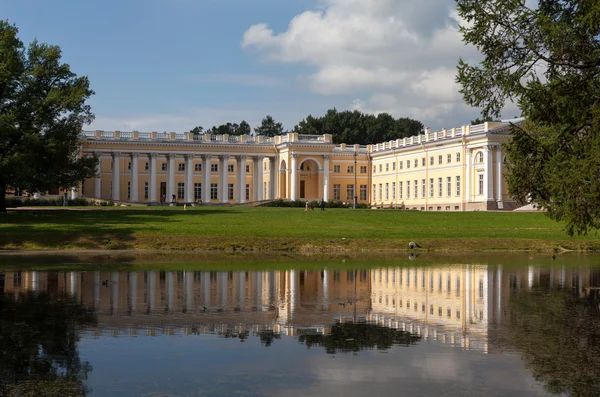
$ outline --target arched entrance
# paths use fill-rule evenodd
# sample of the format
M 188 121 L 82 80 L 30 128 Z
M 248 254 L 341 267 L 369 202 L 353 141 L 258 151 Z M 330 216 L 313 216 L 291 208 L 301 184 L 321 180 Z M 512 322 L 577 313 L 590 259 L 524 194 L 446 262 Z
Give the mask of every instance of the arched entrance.
M 299 186 L 298 193 L 298 198 L 303 199 L 318 200 L 320 196 L 319 183 L 319 172 L 320 166 L 314 159 L 305 159 L 300 165 L 298 173 Z
M 282 199 L 286 199 L 289 197 L 288 195 L 287 176 L 287 172 L 286 161 L 282 160 L 280 164 L 279 172 L 278 189 L 279 190 L 278 194 L 278 198 Z

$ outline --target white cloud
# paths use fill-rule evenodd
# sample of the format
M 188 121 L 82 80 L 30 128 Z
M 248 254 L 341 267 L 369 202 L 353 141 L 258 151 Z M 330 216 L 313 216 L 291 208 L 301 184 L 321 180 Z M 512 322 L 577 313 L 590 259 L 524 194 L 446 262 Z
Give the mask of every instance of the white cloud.
M 298 78 L 309 91 L 324 95 L 350 95 L 359 100 L 346 104 L 350 108 L 376 113 L 386 111 L 397 117 L 414 117 L 435 128 L 448 127 L 468 123 L 479 111 L 464 105 L 455 78 L 457 61 L 461 57 L 472 60 L 480 57 L 475 49 L 464 45 L 458 29 L 459 19 L 452 0 L 381 0 L 375 1 L 353 0 L 323 0 L 318 9 L 306 11 L 294 17 L 284 32 L 275 32 L 266 24 L 253 25 L 244 33 L 241 45 L 245 50 L 254 51 L 266 62 L 302 64 L 312 69 L 310 73 Z

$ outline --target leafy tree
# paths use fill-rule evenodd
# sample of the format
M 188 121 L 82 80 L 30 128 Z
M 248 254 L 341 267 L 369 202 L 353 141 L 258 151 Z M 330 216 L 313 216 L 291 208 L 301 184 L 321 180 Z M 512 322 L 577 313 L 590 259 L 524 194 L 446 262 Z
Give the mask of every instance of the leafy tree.
M 546 209 L 549 216 L 558 221 L 564 221 L 568 234 L 583 233 L 600 228 L 600 89 L 600 2 L 589 0 L 544 0 L 537 2 L 537 8 L 529 8 L 526 2 L 518 0 L 502 2 L 501 8 L 496 0 L 457 0 L 458 12 L 467 23 L 460 28 L 465 42 L 475 45 L 484 57 L 480 64 L 472 65 L 460 59 L 457 80 L 462 86 L 462 93 L 467 103 L 481 108 L 483 117 L 499 116 L 507 100 L 516 101 L 527 121 L 513 127 L 513 138 L 506 147 L 509 162 L 508 183 L 511 195 L 519 202 L 534 201 Z
M 268 115 L 262 120 L 261 125 L 254 128 L 254 130 L 257 135 L 261 135 L 265 136 L 270 137 L 283 134 L 283 128 L 282 123 L 276 123 L 272 116 Z
M 24 189 L 31 192 L 48 190 L 56 186 L 66 189 L 76 185 L 85 179 L 93 177 L 98 159 L 94 156 L 78 158 L 77 154 L 82 126 L 94 120 L 91 108 L 84 103 L 92 94 L 87 77 L 77 77 L 70 69 L 69 65 L 60 63 L 61 51 L 59 47 L 33 41 L 26 52 L 23 43 L 17 38 L 18 28 L 0 19 L 0 212 L 6 212 L 6 193 L 8 189 Z
M 203 127 L 201 126 L 197 126 L 190 130 L 190 131 L 193 135 L 198 136 L 202 134 L 203 132 Z
M 251 133 L 251 128 L 249 124 L 244 120 L 239 124 L 239 125 L 236 132 L 237 135 L 250 135 Z
M 482 124 L 486 122 L 490 122 L 494 121 L 492 117 L 490 116 L 486 117 L 480 118 L 479 117 L 473 120 L 471 120 L 471 125 L 475 125 Z
M 303 134 L 331 134 L 334 143 L 360 144 L 367 144 L 378 143 L 395 139 L 407 137 L 420 134 L 423 130 L 423 126 L 421 122 L 407 118 L 394 119 L 390 114 L 382 113 L 377 116 L 368 114 L 364 114 L 357 110 L 353 111 L 346 111 L 338 112 L 336 108 L 328 110 L 324 117 L 314 117 L 310 115 L 294 127 L 294 131 Z

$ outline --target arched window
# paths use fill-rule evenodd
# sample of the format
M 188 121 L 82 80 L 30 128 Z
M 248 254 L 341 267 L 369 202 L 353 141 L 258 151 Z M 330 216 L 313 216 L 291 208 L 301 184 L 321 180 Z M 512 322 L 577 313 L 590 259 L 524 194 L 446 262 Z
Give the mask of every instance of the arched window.
M 476 163 L 483 163 L 483 152 L 478 152 L 476 155 Z

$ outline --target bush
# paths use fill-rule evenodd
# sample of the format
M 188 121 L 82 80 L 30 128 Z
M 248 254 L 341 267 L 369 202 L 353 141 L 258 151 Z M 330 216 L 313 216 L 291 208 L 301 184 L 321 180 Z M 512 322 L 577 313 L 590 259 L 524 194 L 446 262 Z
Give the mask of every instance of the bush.
M 64 200 L 61 196 L 57 198 L 39 199 L 33 199 L 29 198 L 23 199 L 18 199 L 10 198 L 6 200 L 7 208 L 28 207 L 55 206 L 63 206 Z M 88 206 L 92 204 L 85 198 L 79 198 L 72 200 L 71 199 L 67 200 L 67 206 Z
M 269 207 L 287 207 L 304 208 L 306 204 L 306 200 L 294 200 L 296 201 L 279 199 L 263 205 Z M 326 208 L 353 208 L 353 202 L 343 202 L 338 200 L 326 201 Z M 320 200 L 316 200 L 310 202 L 311 207 L 315 209 L 320 207 Z M 371 207 L 367 204 L 363 203 L 359 203 L 358 208 L 365 209 Z

